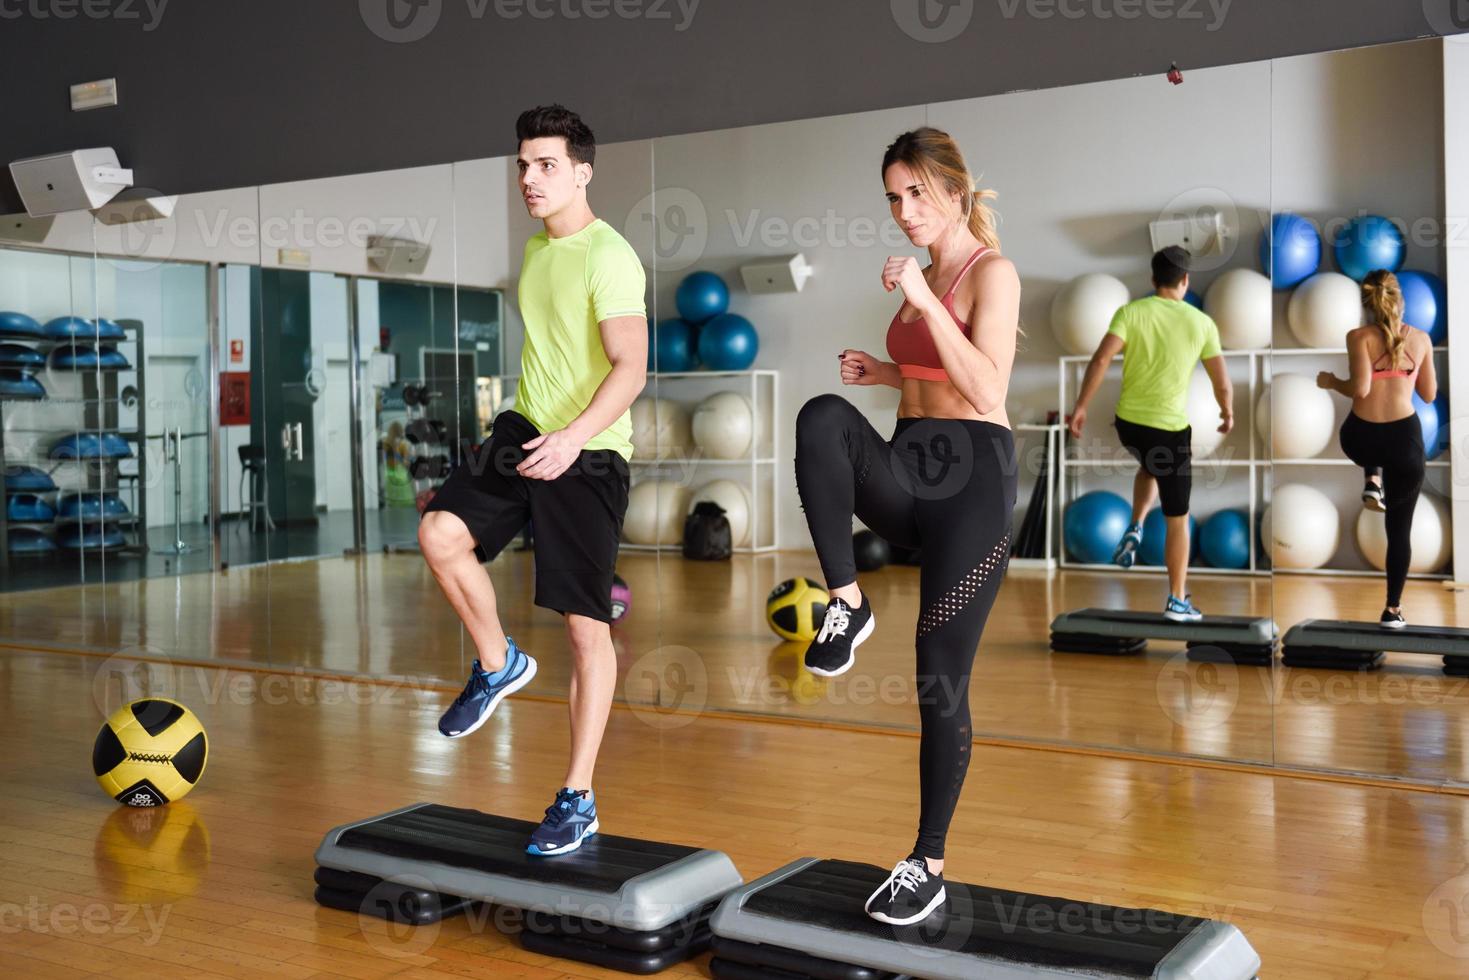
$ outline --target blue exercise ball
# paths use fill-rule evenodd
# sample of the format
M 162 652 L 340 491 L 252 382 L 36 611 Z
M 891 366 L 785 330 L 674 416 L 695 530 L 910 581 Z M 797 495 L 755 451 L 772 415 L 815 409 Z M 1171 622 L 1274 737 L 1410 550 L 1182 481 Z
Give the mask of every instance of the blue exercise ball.
M 1404 322 L 1428 332 L 1434 345 L 1443 345 L 1446 340 L 1446 323 L 1447 306 L 1445 285 L 1442 279 L 1432 273 L 1410 270 L 1401 270 L 1397 274 L 1404 300 Z
M 1310 222 L 1298 215 L 1287 213 L 1274 215 L 1270 227 L 1261 234 L 1259 259 L 1262 271 L 1271 276 L 1273 287 L 1278 290 L 1291 289 L 1318 272 L 1321 260 L 1322 246 L 1320 236 Z
M 1204 300 L 1201 294 L 1191 289 L 1185 293 L 1184 301 L 1202 311 L 1204 308 Z
M 1138 552 L 1139 563 L 1143 565 L 1161 566 L 1166 564 L 1166 546 L 1167 528 L 1166 519 L 1160 507 L 1155 507 L 1145 518 L 1143 525 L 1143 539 Z M 1199 546 L 1199 538 L 1197 520 L 1190 514 L 1188 521 L 1190 536 L 1190 564 L 1197 557 Z
M 714 371 L 743 371 L 749 368 L 755 361 L 759 345 L 757 332 L 748 320 L 736 314 L 724 313 L 701 325 L 698 340 L 698 356 L 705 366 Z
M 1063 526 L 1063 537 L 1068 552 L 1074 560 L 1086 563 L 1110 563 L 1115 549 L 1131 522 L 1132 505 L 1118 494 L 1101 490 L 1084 493 L 1066 508 Z
M 691 325 L 681 319 L 667 319 L 658 323 L 655 336 L 650 344 L 650 359 L 653 370 L 661 372 L 688 372 L 696 368 L 697 346 L 697 332 Z
M 1396 272 L 1403 266 L 1406 254 L 1405 240 L 1399 228 L 1385 217 L 1368 215 L 1355 218 L 1339 231 L 1335 239 L 1334 247 L 1337 264 L 1342 273 L 1359 282 L 1377 268 Z
M 1441 392 L 1433 403 L 1438 421 L 1438 426 L 1435 442 L 1431 445 L 1426 445 L 1427 459 L 1434 459 L 1443 453 L 1449 446 L 1451 419 L 1447 392 Z
M 1243 569 L 1249 566 L 1249 521 L 1245 510 L 1231 509 L 1218 511 L 1205 520 L 1198 538 L 1199 547 L 1205 562 L 1212 567 L 1228 569 Z
M 691 324 L 700 325 L 713 318 L 727 312 L 730 296 L 728 285 L 720 276 L 711 272 L 701 271 L 692 273 L 681 282 L 676 291 L 676 305 L 681 318 Z
M 1422 430 L 1423 442 L 1427 456 L 1430 460 L 1436 454 L 1434 450 L 1438 443 L 1440 423 L 1439 414 L 1435 403 L 1424 401 L 1415 391 L 1412 396 L 1412 402 Z

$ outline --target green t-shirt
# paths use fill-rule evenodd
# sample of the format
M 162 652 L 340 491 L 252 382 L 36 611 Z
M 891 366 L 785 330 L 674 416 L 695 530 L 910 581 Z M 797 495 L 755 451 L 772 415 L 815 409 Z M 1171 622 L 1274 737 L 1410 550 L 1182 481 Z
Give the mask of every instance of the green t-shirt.
M 551 239 L 544 231 L 528 240 L 517 292 L 525 333 L 515 410 L 544 433 L 564 428 L 583 412 L 612 367 L 602 343 L 599 324 L 609 319 L 626 316 L 646 317 L 644 268 L 632 247 L 605 221 L 597 219 L 573 235 Z M 632 454 L 630 413 L 625 412 L 612 425 L 586 443 L 586 450 L 613 449 L 629 460 Z
M 1154 295 L 1128 303 L 1116 312 L 1107 332 L 1124 340 L 1122 388 L 1115 414 L 1126 421 L 1167 431 L 1178 431 L 1188 427 L 1187 398 L 1193 368 L 1201 360 L 1221 355 L 1221 347 L 1217 326 L 1211 318 L 1188 303 Z

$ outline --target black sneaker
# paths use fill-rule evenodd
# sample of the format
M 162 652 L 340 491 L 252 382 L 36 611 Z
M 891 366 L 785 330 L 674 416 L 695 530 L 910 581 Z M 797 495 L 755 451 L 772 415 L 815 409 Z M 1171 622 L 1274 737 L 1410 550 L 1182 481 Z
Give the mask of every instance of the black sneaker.
M 1365 507 L 1370 510 L 1378 512 L 1386 512 L 1382 486 L 1369 480 L 1365 485 L 1362 494 L 1362 500 Z
M 916 857 L 909 857 L 898 864 L 888 878 L 867 901 L 865 909 L 870 918 L 890 925 L 905 926 L 923 921 L 943 905 L 946 897 L 942 874 L 928 871 L 926 862 Z
M 1394 612 L 1384 609 L 1380 619 L 1380 626 L 1389 629 L 1401 629 L 1405 628 L 1407 624 L 1405 619 L 1400 611 Z
M 830 601 L 821 628 L 804 655 L 804 666 L 813 674 L 824 677 L 835 677 L 847 671 L 854 662 L 855 649 L 873 633 L 875 622 L 868 597 L 864 594 L 860 608 L 854 609 L 839 597 Z

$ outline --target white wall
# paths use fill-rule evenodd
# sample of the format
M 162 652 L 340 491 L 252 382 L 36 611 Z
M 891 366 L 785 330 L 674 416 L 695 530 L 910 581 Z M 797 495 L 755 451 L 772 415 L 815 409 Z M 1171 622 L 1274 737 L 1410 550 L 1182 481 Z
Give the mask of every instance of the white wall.
M 1462 223 L 1469 215 L 1469 105 L 1463 97 L 1469 90 L 1469 42 L 1456 38 L 1442 42 L 1444 133 L 1445 213 Z M 1451 497 L 1456 581 L 1469 583 L 1469 495 L 1463 491 L 1469 478 L 1469 422 L 1454 421 L 1451 426 L 1450 454 L 1453 470 L 1460 476 L 1453 483 Z M 1469 248 L 1469 241 L 1461 231 L 1450 240 L 1445 252 L 1445 270 L 1448 290 L 1449 324 L 1469 321 Z M 1450 349 L 1447 370 L 1439 378 L 1454 387 L 1469 386 L 1469 344 L 1461 344 Z M 1451 414 L 1463 419 L 1462 412 L 1456 410 Z

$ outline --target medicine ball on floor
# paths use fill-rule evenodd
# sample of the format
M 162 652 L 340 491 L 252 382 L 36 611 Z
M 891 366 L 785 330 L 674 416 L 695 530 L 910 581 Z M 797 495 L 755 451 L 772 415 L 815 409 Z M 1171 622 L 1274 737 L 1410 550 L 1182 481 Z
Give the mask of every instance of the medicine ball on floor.
M 889 562 L 891 554 L 888 544 L 881 536 L 870 530 L 865 529 L 854 533 L 853 546 L 856 567 L 859 572 L 867 572 L 879 570 Z

